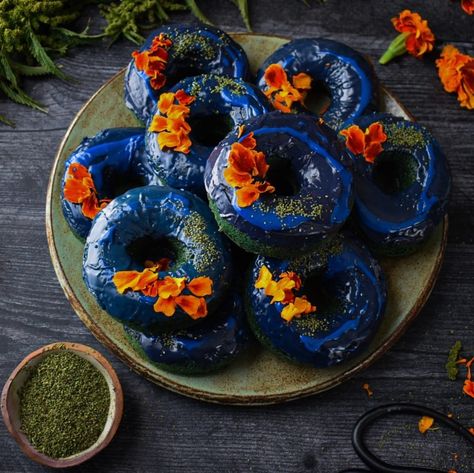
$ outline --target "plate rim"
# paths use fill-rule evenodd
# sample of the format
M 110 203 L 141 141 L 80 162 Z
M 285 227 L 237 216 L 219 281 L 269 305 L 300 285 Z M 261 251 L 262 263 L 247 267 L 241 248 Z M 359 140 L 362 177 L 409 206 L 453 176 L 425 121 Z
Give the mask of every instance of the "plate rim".
M 126 67 L 120 70 L 104 83 L 85 103 L 76 114 L 66 131 L 56 152 L 48 181 L 45 217 L 47 242 L 52 264 L 61 287 L 76 314 L 98 341 L 129 367 L 139 375 L 156 384 L 171 391 L 188 397 L 207 402 L 228 405 L 254 406 L 275 404 L 295 400 L 329 390 L 341 384 L 367 368 L 394 346 L 419 314 L 432 292 L 440 271 L 446 250 L 448 226 L 448 215 L 444 216 L 441 241 L 432 272 L 423 290 L 417 297 L 416 302 L 389 339 L 357 365 L 341 373 L 336 380 L 329 380 L 317 386 L 313 386 L 288 392 L 275 394 L 255 394 L 249 395 L 212 393 L 191 387 L 174 381 L 149 369 L 136 361 L 110 339 L 107 335 L 92 319 L 77 297 L 68 281 L 57 252 L 54 236 L 52 216 L 53 194 L 53 185 L 60 158 L 70 134 L 83 114 L 95 98 L 125 71 Z M 291 38 L 278 35 L 254 33 L 234 33 L 227 34 L 233 37 L 251 36 L 275 38 L 291 41 Z M 414 121 L 414 117 L 391 91 L 381 84 L 381 89 L 388 95 L 394 99 L 407 116 Z

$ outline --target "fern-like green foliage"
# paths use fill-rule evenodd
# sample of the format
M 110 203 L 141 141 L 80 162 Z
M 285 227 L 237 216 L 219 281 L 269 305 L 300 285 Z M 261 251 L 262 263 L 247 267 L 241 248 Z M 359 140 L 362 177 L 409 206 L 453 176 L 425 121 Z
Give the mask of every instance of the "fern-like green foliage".
M 21 76 L 33 77 L 51 74 L 62 79 L 66 79 L 66 75 L 53 59 L 57 56 L 66 54 L 71 47 L 105 37 L 114 42 L 122 35 L 129 40 L 137 44 L 144 40 L 143 32 L 168 21 L 172 13 L 179 11 L 189 11 L 202 22 L 211 23 L 200 8 L 197 0 L 123 0 L 119 1 L 107 0 L 0 0 L 0 92 L 15 102 L 40 110 L 45 111 L 41 104 L 36 101 L 21 89 Z M 77 32 L 67 28 L 79 18 L 87 5 L 98 5 L 107 24 L 102 34 L 91 36 L 85 31 Z M 248 30 L 251 29 L 248 0 L 225 0 L 237 7 Z M 0 115 L 0 121 L 12 126 L 12 122 Z
M 37 76 L 49 74 L 65 79 L 65 74 L 54 62 L 51 55 L 58 54 L 65 54 L 71 47 L 91 39 L 85 32 L 77 33 L 65 28 L 79 17 L 83 7 L 82 1 L 62 0 L 0 0 L 0 91 L 10 99 L 20 104 L 29 106 L 38 110 L 46 111 L 41 105 L 22 90 L 20 82 L 22 76 Z M 9 125 L 14 125 L 11 121 L 0 115 L 0 120 Z

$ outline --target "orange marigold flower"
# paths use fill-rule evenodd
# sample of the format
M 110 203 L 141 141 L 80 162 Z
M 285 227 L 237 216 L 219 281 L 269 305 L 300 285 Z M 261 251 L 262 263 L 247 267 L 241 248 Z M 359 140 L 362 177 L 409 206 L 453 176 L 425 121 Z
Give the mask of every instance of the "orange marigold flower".
M 95 186 L 91 175 L 86 167 L 79 163 L 71 163 L 67 171 L 64 188 L 64 198 L 68 201 L 75 204 L 81 204 L 81 210 L 84 216 L 92 220 L 102 208 L 103 209 L 110 201 L 110 199 L 105 199 L 99 200 Z
M 428 22 L 422 18 L 419 14 L 409 10 L 405 10 L 391 20 L 396 30 L 401 34 L 394 39 L 387 50 L 379 60 L 380 64 L 385 64 L 395 57 L 403 54 L 407 52 L 413 56 L 419 58 L 428 52 L 432 51 L 435 41 L 435 37 L 428 25 Z
M 184 90 L 180 89 L 175 93 L 161 93 L 157 106 L 159 113 L 155 114 L 149 127 L 149 131 L 158 133 L 157 139 L 160 149 L 172 149 L 178 152 L 189 153 L 192 142 L 189 136 L 191 128 L 187 122 L 190 112 L 188 105 L 194 102 L 195 97 L 188 95 Z M 176 105 L 175 101 L 179 102 Z
M 285 272 L 281 274 L 278 281 L 273 280 L 272 274 L 264 264 L 260 269 L 257 279 L 254 285 L 256 289 L 263 289 L 265 296 L 272 297 L 271 304 L 278 302 L 282 303 L 284 307 L 280 313 L 281 317 L 287 321 L 291 321 L 295 317 L 299 317 L 303 314 L 307 314 L 316 311 L 316 307 L 311 304 L 305 296 L 297 297 L 293 291 L 298 291 L 301 287 L 301 279 L 295 272 Z
M 409 10 L 405 10 L 400 13 L 398 17 L 392 18 L 392 23 L 397 31 L 401 33 L 410 33 L 406 38 L 406 48 L 408 53 L 414 56 L 419 57 L 433 49 L 435 39 L 434 35 L 428 25 L 427 20 L 423 20 L 420 15 Z
M 418 424 L 418 428 L 420 432 L 420 433 L 424 434 L 425 433 L 433 426 L 434 420 L 432 417 L 427 416 L 423 416 L 419 421 Z
M 455 46 L 448 45 L 443 48 L 440 58 L 436 62 L 438 69 L 438 73 L 445 90 L 451 93 L 457 93 L 458 99 L 462 107 L 469 109 L 474 109 L 474 57 L 461 53 Z
M 461 0 L 461 6 L 462 8 L 467 14 L 472 15 L 474 14 L 474 0 Z
M 240 207 L 248 207 L 258 200 L 261 194 L 268 193 L 272 193 L 276 190 L 270 183 L 264 180 L 269 168 L 264 153 L 255 150 L 256 142 L 252 131 L 240 142 L 233 143 L 230 150 L 228 160 L 228 166 L 224 169 L 223 176 L 227 183 L 232 187 L 236 188 L 237 205 Z
M 158 262 L 146 261 L 145 268 L 142 272 L 134 271 L 119 271 L 114 275 L 113 280 L 118 292 L 122 294 L 128 290 L 138 291 L 149 297 L 158 297 L 153 306 L 155 312 L 163 313 L 167 317 L 173 316 L 178 306 L 187 314 L 194 319 L 205 317 L 208 314 L 206 301 L 204 297 L 212 294 L 212 280 L 205 276 L 193 278 L 187 285 L 185 277 L 178 278 L 169 276 L 166 276 L 162 279 L 159 278 L 159 271 L 165 270 L 169 267 L 170 259 L 166 258 L 161 258 Z M 182 294 L 187 289 L 192 294 Z
M 154 38 L 152 44 L 149 49 L 141 52 L 136 50 L 132 53 L 137 69 L 144 72 L 150 79 L 150 84 L 154 90 L 159 90 L 166 84 L 166 76 L 163 71 L 166 69 L 168 58 L 168 50 L 172 43 L 173 42 L 162 33 Z
M 286 72 L 280 64 L 271 64 L 266 69 L 264 73 L 264 79 L 267 85 L 267 89 L 265 90 L 265 94 L 275 108 L 285 113 L 290 113 L 292 105 L 297 102 L 303 105 L 308 90 L 311 89 L 312 78 L 307 74 L 302 72 L 297 74 L 292 77 L 292 82 L 289 81 Z
M 341 131 L 340 134 L 346 138 L 346 146 L 353 154 L 358 155 L 362 154 L 367 162 L 372 163 L 376 160 L 375 159 L 383 150 L 382 144 L 387 140 L 387 136 L 384 131 L 383 125 L 378 122 L 374 122 L 364 132 L 358 125 L 353 125 L 348 128 Z

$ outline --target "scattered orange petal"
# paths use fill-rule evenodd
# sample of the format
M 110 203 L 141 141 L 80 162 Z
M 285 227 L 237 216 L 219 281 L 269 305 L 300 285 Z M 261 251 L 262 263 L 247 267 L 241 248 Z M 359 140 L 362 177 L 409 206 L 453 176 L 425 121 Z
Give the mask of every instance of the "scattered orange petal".
M 176 297 L 175 301 L 178 306 L 192 318 L 195 319 L 203 317 L 207 315 L 207 309 L 205 301 L 203 298 L 199 298 L 192 295 L 182 295 L 177 297 Z
M 159 297 L 155 303 L 153 307 L 155 312 L 162 313 L 166 316 L 169 317 L 173 316 L 176 310 L 176 303 L 175 299 L 171 297 L 167 299 L 160 297 Z
M 368 383 L 364 383 L 362 387 L 366 392 L 368 397 L 372 397 L 373 396 L 373 392 L 369 384 Z
M 462 8 L 467 14 L 472 15 L 474 14 L 474 0 L 461 0 L 461 6 Z
M 419 431 L 423 434 L 427 432 L 432 426 L 434 422 L 433 418 L 428 416 L 424 416 L 419 420 L 418 427 Z

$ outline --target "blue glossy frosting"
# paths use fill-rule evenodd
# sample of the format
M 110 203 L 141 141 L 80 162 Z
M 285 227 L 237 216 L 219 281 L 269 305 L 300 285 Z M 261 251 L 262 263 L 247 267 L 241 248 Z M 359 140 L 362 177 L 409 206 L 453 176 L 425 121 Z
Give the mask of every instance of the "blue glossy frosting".
M 383 316 L 386 303 L 386 289 L 385 280 L 379 265 L 362 244 L 342 234 L 326 244 L 323 250 L 291 260 L 281 260 L 258 256 L 248 279 L 246 290 L 246 303 L 250 324 L 259 340 L 266 346 L 280 354 L 296 362 L 309 364 L 318 368 L 333 366 L 354 357 L 364 349 L 373 337 Z M 270 305 L 271 297 L 264 295 L 264 289 L 255 289 L 255 282 L 263 265 L 267 266 L 276 281 L 282 272 L 294 271 L 302 278 L 302 288 L 298 293 L 305 295 L 317 308 L 316 312 L 286 321 L 280 316 L 284 305 L 279 302 Z
M 267 86 L 264 79 L 265 69 L 272 64 L 280 64 L 286 72 L 290 81 L 293 76 L 299 73 L 306 73 L 312 77 L 314 88 L 323 85 L 329 93 L 331 101 L 329 108 L 322 115 L 325 121 L 332 127 L 337 129 L 345 126 L 348 122 L 369 111 L 377 110 L 378 92 L 378 81 L 372 66 L 361 54 L 343 43 L 323 38 L 308 38 L 294 40 L 282 46 L 266 59 L 257 73 L 257 83 L 262 90 L 266 90 Z
M 218 314 L 190 328 L 149 336 L 132 329 L 126 329 L 128 334 L 147 358 L 166 370 L 187 374 L 203 373 L 224 367 L 233 361 L 246 348 L 249 338 L 249 332 L 240 296 L 235 293 L 227 296 L 225 301 L 217 308 Z
M 208 161 L 205 173 L 205 183 L 210 203 L 218 217 L 224 223 L 223 230 L 235 241 L 234 235 L 226 231 L 226 224 L 251 240 L 263 244 L 257 252 L 270 255 L 276 251 L 304 253 L 327 236 L 333 234 L 342 226 L 349 216 L 353 201 L 351 171 L 345 166 L 351 161 L 344 148 L 338 141 L 335 132 L 309 115 L 274 112 L 247 121 L 241 138 L 233 131 L 215 148 Z M 267 176 L 271 185 L 272 155 L 289 163 L 288 174 L 281 178 L 294 180 L 294 193 L 290 195 L 279 195 L 278 190 L 273 194 L 264 194 L 250 206 L 242 208 L 237 205 L 236 190 L 226 182 L 223 173 L 227 165 L 232 143 L 243 140 L 252 131 L 257 143 L 256 149 L 264 153 L 270 166 Z M 243 248 L 249 251 L 255 251 L 244 244 Z M 242 247 L 242 239 L 235 242 Z M 270 253 L 265 249 L 270 247 Z
M 80 204 L 71 203 L 64 198 L 64 185 L 69 166 L 73 163 L 78 163 L 86 167 L 91 174 L 100 199 L 111 199 L 128 189 L 147 184 L 160 184 L 159 178 L 147 165 L 144 159 L 144 128 L 115 128 L 103 130 L 92 138 L 85 138 L 66 160 L 61 185 L 61 198 L 63 213 L 71 229 L 81 238 L 85 238 L 89 232 L 91 225 L 91 220 L 83 215 Z M 116 186 L 119 181 L 121 186 Z
M 208 315 L 212 313 L 230 282 L 231 274 L 231 258 L 229 248 L 221 236 L 210 211 L 205 203 L 193 194 L 166 187 L 149 186 L 134 189 L 113 200 L 94 220 L 84 251 L 83 275 L 86 285 L 101 307 L 113 317 L 148 334 L 158 330 L 178 328 L 192 325 L 194 321 L 178 307 L 174 315 L 170 317 L 154 311 L 153 306 L 157 298 L 148 297 L 139 292 L 131 291 L 119 294 L 113 281 L 115 272 L 133 270 L 140 271 L 144 269 L 144 259 L 158 260 L 162 256 L 171 257 L 172 261 L 168 270 L 159 272 L 160 280 L 166 276 L 177 277 L 187 277 L 189 281 L 196 277 L 207 276 L 213 281 L 213 293 L 206 297 Z M 145 237 L 151 239 L 141 261 L 128 250 L 130 246 Z M 171 246 L 175 249 L 171 256 L 165 252 Z
M 132 59 L 126 72 L 125 81 L 125 103 L 141 121 L 146 122 L 156 103 L 160 93 L 170 88 L 183 78 L 208 73 L 213 73 L 226 76 L 246 79 L 248 72 L 248 61 L 244 50 L 223 31 L 212 26 L 200 24 L 181 24 L 177 25 L 165 25 L 153 31 L 139 50 L 143 51 L 149 49 L 155 37 L 162 33 L 173 42 L 168 51 L 168 60 L 164 73 L 168 79 L 162 90 L 156 90 L 151 87 L 149 78 L 144 72 L 137 69 L 134 60 Z
M 190 113 L 188 121 L 193 128 L 193 120 L 201 120 L 218 115 L 228 131 L 234 129 L 239 125 L 250 118 L 264 114 L 270 111 L 269 103 L 263 93 L 255 86 L 240 79 L 233 79 L 226 77 L 207 74 L 185 79 L 176 84 L 170 91 L 184 90 L 187 94 L 195 97 L 195 101 L 189 105 Z M 192 128 L 190 135 L 192 145 L 188 154 L 167 149 L 162 150 L 158 144 L 157 138 L 159 133 L 147 131 L 145 141 L 146 156 L 149 165 L 167 184 L 173 187 L 188 190 L 202 196 L 205 194 L 203 175 L 207 160 L 214 147 L 217 143 L 203 143 Z M 154 113 L 160 113 L 155 109 Z
M 360 118 L 355 122 L 363 129 L 367 128 L 371 123 L 378 122 L 382 123 L 388 140 L 382 144 L 384 150 L 376 159 L 374 164 L 369 163 L 360 157 L 353 156 L 355 188 L 355 211 L 358 224 L 367 239 L 374 248 L 386 254 L 403 254 L 414 250 L 429 237 L 446 213 L 451 184 L 451 179 L 446 158 L 439 145 L 426 128 L 416 123 L 386 114 L 372 114 Z M 402 188 L 388 191 L 378 184 L 374 176 L 380 163 L 388 154 L 392 160 L 405 160 L 399 173 L 409 182 Z M 379 173 L 390 173 L 390 168 L 384 170 L 379 168 Z

